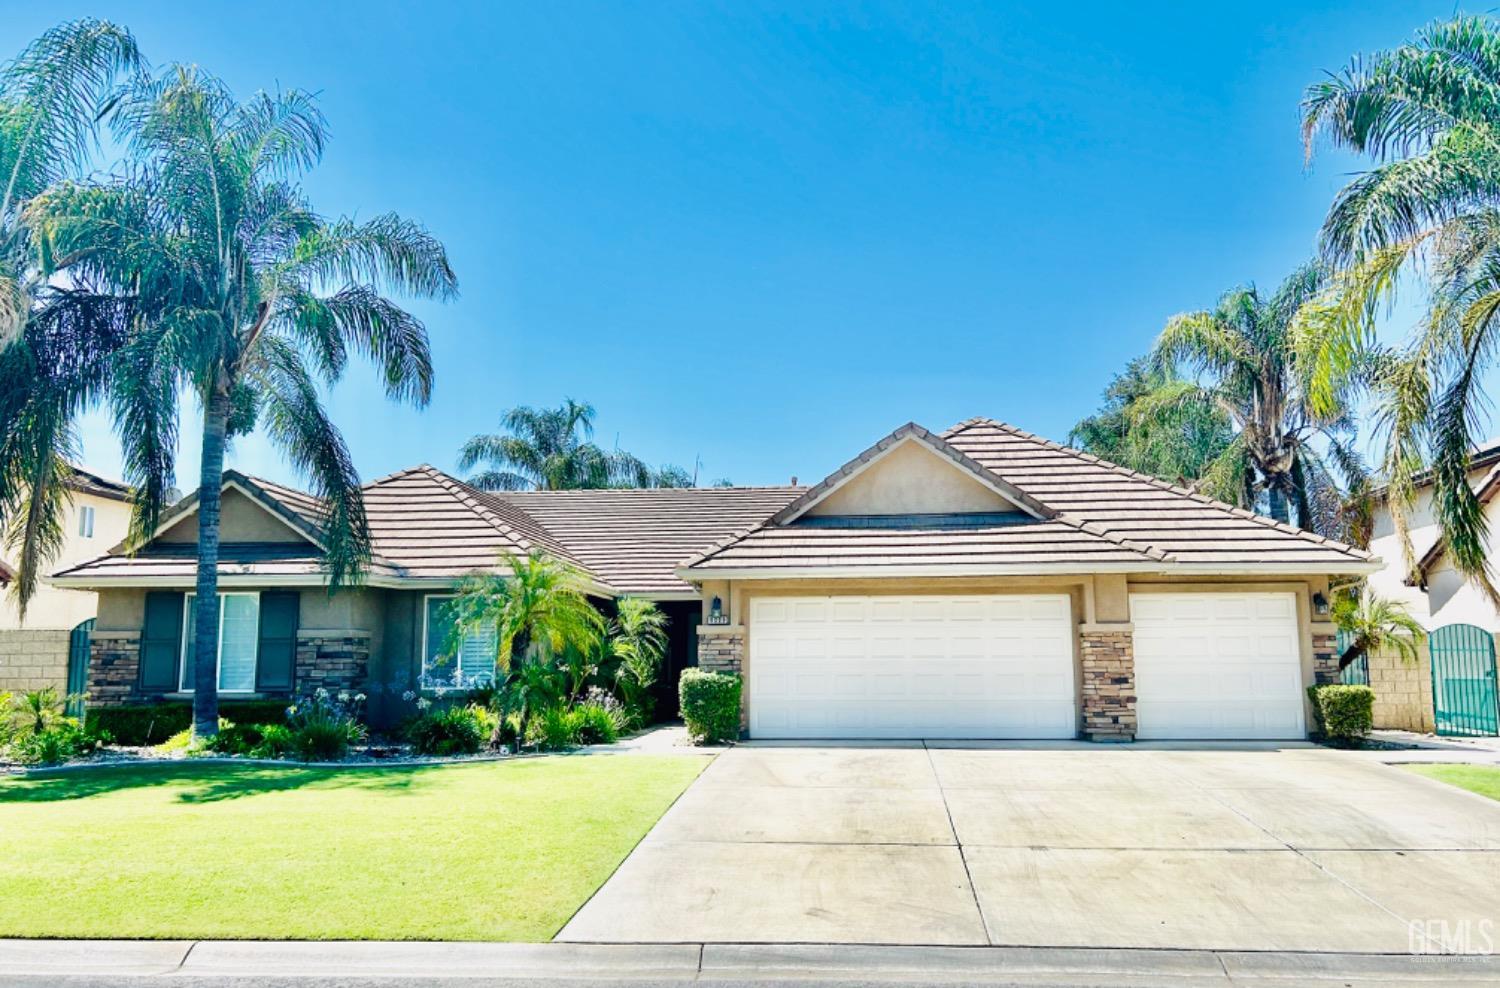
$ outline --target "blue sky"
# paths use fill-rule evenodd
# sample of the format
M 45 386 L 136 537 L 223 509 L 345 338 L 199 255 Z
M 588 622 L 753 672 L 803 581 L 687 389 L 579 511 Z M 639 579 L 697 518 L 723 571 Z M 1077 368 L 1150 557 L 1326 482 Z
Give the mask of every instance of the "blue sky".
M 386 403 L 367 368 L 354 366 L 329 399 L 367 479 L 422 461 L 452 469 L 459 444 L 514 404 L 552 404 L 570 395 L 598 406 L 600 437 L 656 462 L 703 463 L 704 475 L 754 484 L 816 479 L 907 419 L 938 429 L 968 416 L 990 415 L 1062 441 L 1125 360 L 1145 350 L 1171 313 L 1209 305 L 1221 290 L 1249 279 L 1269 286 L 1311 253 L 1326 206 L 1358 162 L 1325 153 L 1305 167 L 1297 129 L 1301 89 L 1357 52 L 1392 46 L 1454 7 L 1445 3 L 1039 4 L 580 3 L 72 3 L 3 3 L 7 54 L 57 20 L 91 13 L 129 25 L 153 62 L 196 61 L 243 93 L 282 85 L 319 91 L 334 141 L 305 187 L 326 214 L 399 212 L 422 221 L 448 245 L 463 291 L 454 304 L 417 306 L 432 334 L 438 387 L 425 411 Z M 230 455 L 241 469 L 295 481 L 263 439 L 248 437 Z M 100 414 L 84 423 L 85 462 L 116 475 L 119 455 Z M 196 422 L 186 422 L 178 481 L 186 489 L 196 482 Z

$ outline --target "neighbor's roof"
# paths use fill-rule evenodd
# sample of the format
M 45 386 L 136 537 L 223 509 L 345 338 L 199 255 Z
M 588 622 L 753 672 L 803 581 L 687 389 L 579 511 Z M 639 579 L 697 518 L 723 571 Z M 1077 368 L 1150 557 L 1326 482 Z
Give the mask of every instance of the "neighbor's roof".
M 936 525 L 915 515 L 880 526 L 765 522 L 719 544 L 687 562 L 678 573 L 699 579 L 731 575 L 826 572 L 1076 572 L 1096 570 L 1315 572 L 1362 571 L 1372 568 L 1371 554 L 1222 503 L 988 419 L 971 419 L 952 428 L 941 437 L 968 462 L 959 466 L 999 479 L 1045 509 L 1045 517 L 1036 518 L 1017 512 L 1007 522 L 980 518 L 973 523 Z M 902 428 L 871 449 L 904 436 Z
M 72 475 L 66 485 L 73 490 L 109 499 L 122 501 L 129 500 L 132 492 L 129 486 L 120 482 L 110 480 L 72 464 Z

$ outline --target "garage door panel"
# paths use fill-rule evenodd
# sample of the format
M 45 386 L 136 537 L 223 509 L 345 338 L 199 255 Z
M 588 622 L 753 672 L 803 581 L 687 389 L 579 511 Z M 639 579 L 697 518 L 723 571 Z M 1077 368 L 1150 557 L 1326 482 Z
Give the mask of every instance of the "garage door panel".
M 1132 594 L 1131 601 L 1135 655 L 1138 731 L 1140 738 L 1250 738 L 1283 739 L 1304 737 L 1301 659 L 1295 597 L 1290 594 L 1200 594 Z
M 1071 611 L 1067 596 L 822 597 L 818 607 L 804 607 L 804 601 L 766 598 L 752 600 L 749 671 L 751 731 L 755 737 L 1072 737 L 1076 734 Z

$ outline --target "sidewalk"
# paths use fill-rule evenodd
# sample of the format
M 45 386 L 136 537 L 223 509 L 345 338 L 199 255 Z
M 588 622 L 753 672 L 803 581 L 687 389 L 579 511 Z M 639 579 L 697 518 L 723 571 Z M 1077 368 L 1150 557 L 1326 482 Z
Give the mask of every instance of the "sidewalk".
M 1182 988 L 1254 984 L 1284 988 L 1296 985 L 1418 986 L 1500 983 L 1500 956 L 1257 953 L 1189 950 L 1089 950 L 1065 948 L 986 948 L 823 946 L 510 944 L 472 943 L 154 941 L 44 941 L 0 940 L 0 984 L 12 979 L 111 978 L 150 984 L 235 979 L 349 984 L 352 979 L 402 978 L 405 984 L 423 980 L 480 979 L 510 983 L 542 982 L 631 981 L 665 984 L 765 982 L 1097 986 L 1115 988 L 1168 984 Z

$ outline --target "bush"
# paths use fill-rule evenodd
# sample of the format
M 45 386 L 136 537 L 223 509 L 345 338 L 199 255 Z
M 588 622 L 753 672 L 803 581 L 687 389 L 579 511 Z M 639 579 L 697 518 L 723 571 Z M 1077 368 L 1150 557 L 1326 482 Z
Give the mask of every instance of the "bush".
M 284 758 L 294 751 L 296 737 L 291 728 L 284 724 L 258 724 L 262 739 L 248 753 L 251 757 L 262 758 Z
M 1372 730 L 1374 691 L 1367 686 L 1334 684 L 1324 684 L 1307 688 L 1312 703 L 1317 729 L 1327 741 L 1335 744 L 1356 745 Z
M 52 723 L 41 730 L 29 733 L 14 744 L 11 750 L 17 762 L 29 765 L 48 765 L 63 762 L 93 750 L 97 743 L 90 738 L 75 719 L 67 718 Z
M 571 712 L 571 719 L 573 730 L 573 742 L 582 745 L 615 743 L 619 735 L 618 713 L 604 704 L 597 702 L 585 702 L 576 706 Z
M 261 725 L 237 725 L 221 719 L 220 731 L 208 741 L 207 748 L 215 753 L 239 756 L 249 756 L 262 742 L 264 737 Z
M 579 723 L 574 711 L 558 706 L 549 708 L 530 718 L 526 727 L 525 744 L 548 750 L 556 750 L 574 746 L 577 742 Z
M 418 754 L 441 756 L 478 753 L 488 745 L 499 723 L 499 717 L 484 706 L 472 703 L 431 709 L 419 713 L 407 722 L 403 733 Z
M 681 712 L 691 738 L 697 744 L 712 744 L 739 738 L 741 679 L 736 675 L 708 672 L 696 669 L 685 669 L 680 677 L 679 694 Z
M 302 761 L 332 761 L 342 759 L 347 753 L 350 745 L 363 741 L 367 735 L 366 728 L 358 721 L 358 708 L 364 698 L 362 694 L 352 699 L 346 699 L 347 694 L 342 694 L 336 699 L 324 689 L 319 689 L 316 693 L 287 708 L 287 723 L 292 735 L 292 750 Z
M 191 727 L 192 713 L 191 703 L 174 701 L 121 707 L 94 707 L 87 710 L 85 726 L 92 736 L 108 734 L 116 744 L 128 746 L 156 746 L 183 730 Z M 226 719 L 243 724 L 275 724 L 286 723 L 286 701 L 220 701 L 220 712 Z

